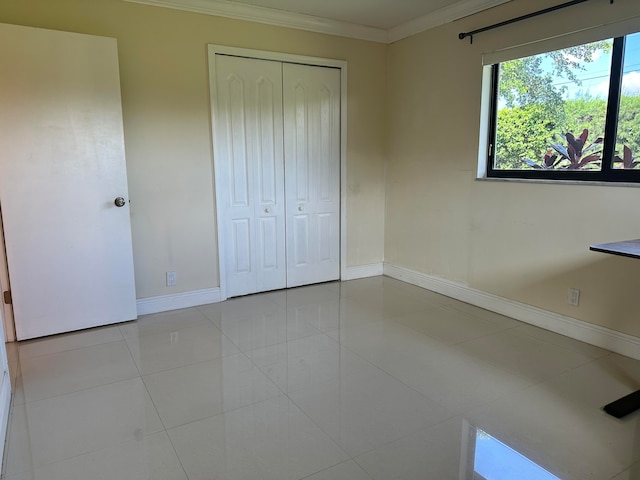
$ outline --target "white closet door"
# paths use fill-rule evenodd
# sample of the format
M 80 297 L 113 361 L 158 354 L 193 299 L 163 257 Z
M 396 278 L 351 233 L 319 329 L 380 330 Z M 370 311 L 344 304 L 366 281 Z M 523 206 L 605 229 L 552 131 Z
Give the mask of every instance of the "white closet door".
M 220 259 L 221 267 L 225 272 L 226 295 L 230 297 L 286 287 L 284 183 L 283 160 L 282 67 L 280 62 L 216 55 L 216 98 L 214 116 L 214 151 L 219 219 L 218 225 L 225 258 Z
M 285 132 L 285 152 L 287 223 L 287 286 L 291 287 L 339 279 L 340 213 L 340 69 L 292 64 L 283 64 L 283 77 Z

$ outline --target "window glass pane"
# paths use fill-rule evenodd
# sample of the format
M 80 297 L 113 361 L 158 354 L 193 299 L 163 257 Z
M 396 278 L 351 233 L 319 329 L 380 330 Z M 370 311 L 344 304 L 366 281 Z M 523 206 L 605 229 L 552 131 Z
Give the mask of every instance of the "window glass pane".
M 614 158 L 614 168 L 623 169 L 640 169 L 640 143 L 640 32 L 626 37 L 625 53 L 623 63 L 623 73 L 616 145 L 616 150 Z
M 497 96 L 496 136 L 494 170 L 554 170 L 589 171 L 600 170 L 609 84 L 613 40 L 606 40 L 500 63 Z

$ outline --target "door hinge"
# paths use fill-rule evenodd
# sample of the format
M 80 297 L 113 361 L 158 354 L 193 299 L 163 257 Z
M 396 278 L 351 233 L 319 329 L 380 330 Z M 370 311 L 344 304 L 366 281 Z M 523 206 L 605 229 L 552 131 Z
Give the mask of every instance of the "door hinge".
M 12 304 L 12 298 L 11 291 L 4 291 L 3 294 L 3 299 L 5 304 Z

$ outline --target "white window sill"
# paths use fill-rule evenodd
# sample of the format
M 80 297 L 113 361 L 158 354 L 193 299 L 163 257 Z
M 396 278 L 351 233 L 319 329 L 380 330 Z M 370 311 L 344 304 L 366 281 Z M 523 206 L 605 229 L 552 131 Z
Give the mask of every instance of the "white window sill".
M 631 187 L 638 188 L 640 187 L 640 183 L 616 182 L 592 181 L 568 180 L 538 179 L 512 178 L 482 177 L 476 177 L 477 181 L 498 182 L 527 183 L 534 184 L 538 184 L 557 185 L 555 184 L 568 185 L 595 186 L 618 187 Z

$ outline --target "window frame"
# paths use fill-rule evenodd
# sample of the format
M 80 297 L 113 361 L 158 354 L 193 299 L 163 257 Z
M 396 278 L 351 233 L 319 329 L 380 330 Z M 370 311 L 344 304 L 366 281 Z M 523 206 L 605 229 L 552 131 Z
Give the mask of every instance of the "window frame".
M 605 119 L 605 130 L 601 166 L 601 170 L 597 171 L 583 170 L 554 170 L 532 169 L 522 170 L 494 168 L 497 133 L 499 71 L 500 63 L 490 64 L 491 76 L 489 107 L 489 118 L 486 165 L 486 178 L 499 179 L 552 180 L 587 182 L 624 183 L 640 183 L 640 169 L 613 169 L 613 162 L 617 138 L 617 129 L 623 74 L 626 36 L 630 34 L 613 37 L 613 44 L 607 109 Z

